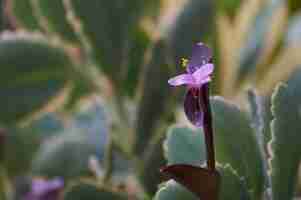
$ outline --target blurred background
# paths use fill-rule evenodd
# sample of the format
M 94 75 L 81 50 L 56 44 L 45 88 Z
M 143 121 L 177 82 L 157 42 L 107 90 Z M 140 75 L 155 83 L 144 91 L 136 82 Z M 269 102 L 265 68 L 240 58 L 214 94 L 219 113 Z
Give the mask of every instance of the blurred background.
M 33 181 L 37 179 L 49 180 L 60 177 L 64 182 L 63 193 L 64 199 L 77 199 L 68 193 L 74 186 L 82 183 L 99 186 L 109 195 L 106 199 L 114 199 L 113 195 L 123 195 L 130 199 L 148 199 L 154 195 L 162 178 L 158 172 L 159 168 L 166 164 L 163 153 L 163 143 L 167 127 L 176 122 L 189 125 L 183 114 L 182 101 L 185 89 L 174 89 L 168 86 L 167 79 L 184 70 L 180 63 L 181 58 L 189 58 L 193 43 L 204 42 L 213 49 L 215 69 L 211 90 L 212 95 L 219 95 L 246 109 L 246 91 L 252 87 L 263 98 L 266 122 L 264 129 L 265 142 L 270 140 L 269 122 L 271 118 L 270 107 L 270 98 L 277 83 L 295 79 L 301 80 L 301 0 L 295 0 L 109 0 L 1 0 L 0 17 L 0 178 L 0 199 L 24 199 Z

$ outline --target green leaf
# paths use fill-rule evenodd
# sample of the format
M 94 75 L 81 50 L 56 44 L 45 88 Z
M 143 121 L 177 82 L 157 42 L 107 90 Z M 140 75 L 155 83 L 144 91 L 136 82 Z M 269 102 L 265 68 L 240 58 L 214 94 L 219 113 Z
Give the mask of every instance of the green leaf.
M 35 1 L 37 5 L 37 9 L 39 10 L 39 14 L 41 15 L 39 19 L 41 23 L 45 23 L 44 26 L 51 32 L 52 32 L 56 33 L 60 35 L 62 39 L 68 42 L 78 42 L 78 39 L 71 26 L 67 20 L 67 13 L 65 9 L 63 4 L 63 0 L 35 0 Z
M 171 91 L 167 83 L 168 79 L 170 76 L 170 67 L 168 61 L 166 44 L 161 40 L 156 42 L 153 47 L 149 49 L 152 57 L 150 57 L 151 59 L 147 61 L 147 64 L 143 73 L 143 80 L 142 93 L 139 106 L 138 107 L 137 120 L 135 124 L 136 141 L 134 147 L 134 153 L 139 156 L 143 155 L 144 152 L 148 143 L 151 139 L 155 132 L 162 118 L 166 112 L 173 109 L 166 109 L 168 108 L 169 99 Z
M 300 109 L 301 95 L 300 88 L 301 72 L 299 69 L 288 82 L 287 84 L 279 84 L 273 95 L 272 102 L 272 113 L 274 118 L 271 124 L 272 134 L 272 139 L 269 146 L 271 151 L 272 156 L 270 162 L 272 182 L 272 192 L 274 200 L 293 199 L 295 186 L 297 179 L 298 169 L 301 157 L 300 145 L 301 145 L 300 135 L 301 127 L 300 120 L 301 122 Z
M 240 177 L 234 169 L 228 164 L 227 164 L 223 166 L 218 166 L 218 170 L 220 171 L 221 175 L 221 181 L 220 196 L 219 200 L 230 200 L 228 199 L 235 200 L 249 200 L 250 198 L 248 190 L 245 182 L 244 177 Z
M 3 165 L 5 168 L 9 177 L 15 177 L 23 175 L 30 170 L 32 160 L 38 148 L 40 143 L 40 139 L 37 133 L 28 129 L 10 128 L 5 130 L 7 130 L 7 134 L 5 139 L 4 148 L 4 158 Z
M 224 166 L 218 166 L 219 170 L 221 174 L 221 182 L 219 198 L 221 200 L 249 200 L 250 198 L 245 185 L 243 178 L 238 176 L 237 174 L 229 164 Z M 196 200 L 199 199 L 195 196 L 184 187 L 172 180 L 171 180 L 163 184 L 155 195 L 154 200 Z
M 70 13 L 70 16 L 74 16 L 73 20 L 69 20 L 74 26 L 75 30 L 80 24 L 82 35 L 92 48 L 91 54 L 101 68 L 102 71 L 115 81 L 119 79 L 124 67 L 123 64 L 128 55 L 127 48 L 131 37 L 131 33 L 137 25 L 138 20 L 142 10 L 140 9 L 143 4 L 143 1 L 134 0 L 128 1 L 110 0 L 112 1 L 102 0 L 92 0 L 83 2 L 82 0 L 67 0 L 66 3 Z
M 44 142 L 36 156 L 33 162 L 33 174 L 42 176 L 45 175 L 53 177 L 59 176 L 67 178 L 67 179 L 89 174 L 89 160 L 92 156 L 97 158 L 100 163 L 103 164 L 104 151 L 108 142 L 108 131 L 107 122 L 104 113 L 103 107 L 98 104 L 100 102 L 90 102 L 90 104 L 83 107 L 77 112 L 71 114 L 74 117 L 69 120 L 69 126 L 65 127 L 62 132 L 58 133 Z M 125 163 L 120 164 L 118 158 L 117 159 L 114 154 L 114 165 L 112 169 L 122 171 L 122 167 L 125 167 Z
M 198 166 L 201 162 L 206 160 L 206 151 L 204 141 L 204 135 L 202 130 L 192 130 L 188 128 L 174 126 L 168 129 L 167 137 L 164 144 L 165 154 L 169 165 L 176 164 L 183 164 L 183 163 L 187 164 L 196 165 Z
M 11 123 L 16 121 L 39 109 L 48 103 L 50 99 L 56 96 L 66 85 L 66 81 L 70 79 L 69 67 L 72 65 L 70 59 L 63 50 L 50 44 L 38 36 L 34 36 L 9 33 L 4 33 L 0 39 L 0 64 L 2 67 L 2 72 L 0 76 L 0 96 L 1 112 L 0 121 L 6 123 Z
M 185 188 L 173 180 L 170 180 L 162 185 L 159 190 L 156 194 L 154 198 L 154 200 L 192 200 L 196 200 L 199 199 L 195 196 Z
M 191 55 L 192 47 L 194 44 L 199 42 L 204 39 L 204 38 L 210 31 L 214 24 L 213 20 L 214 12 L 213 13 L 214 8 L 213 1 L 207 0 L 189 0 L 185 5 L 182 11 L 178 16 L 175 21 L 170 28 L 166 34 L 167 40 L 170 46 L 170 50 L 172 53 L 174 63 L 179 63 L 181 58 L 185 57 L 189 57 Z
M 16 25 L 20 25 L 20 26 L 25 28 L 29 30 L 38 30 L 40 29 L 38 21 L 35 16 L 35 13 L 32 6 L 31 1 L 32 0 L 21 0 L 23 1 L 16 0 L 12 0 L 10 1 L 6 1 L 10 4 L 9 7 L 11 10 L 10 9 L 10 14 L 9 16 L 12 23 L 16 23 Z
M 256 140 L 255 134 L 251 126 L 251 122 L 245 113 L 232 104 L 228 103 L 221 98 L 217 97 L 211 99 L 211 103 L 213 112 L 213 121 L 215 141 L 216 155 L 218 162 L 226 164 L 227 162 L 238 172 L 239 176 L 245 177 L 248 190 L 249 190 L 253 199 L 260 199 L 263 189 L 264 180 L 262 159 L 259 146 Z
M 136 94 L 139 80 L 143 67 L 146 49 L 149 47 L 151 41 L 148 35 L 145 31 L 141 29 L 138 29 L 134 31 L 132 41 L 130 45 L 128 62 L 127 67 L 127 71 L 125 79 L 122 84 L 124 92 L 128 95 L 132 97 Z
M 62 177 L 68 179 L 88 175 L 90 172 L 88 167 L 90 157 L 95 156 L 97 152 L 95 146 L 90 143 L 88 136 L 79 131 L 74 130 L 73 132 L 63 134 L 63 135 L 50 139 L 45 143 L 41 147 L 36 156 L 33 162 L 32 170 L 34 175 L 39 176 L 58 177 Z
M 64 195 L 64 200 L 103 200 L 124 200 L 128 199 L 125 194 L 118 193 L 102 188 L 101 188 L 96 185 L 89 183 L 78 183 L 68 188 Z
M 247 34 L 245 43 L 242 47 L 239 54 L 238 60 L 239 64 L 238 75 L 236 84 L 238 84 L 246 78 L 249 74 L 254 72 L 259 58 L 264 47 L 265 42 L 267 34 L 269 30 L 271 20 L 275 13 L 284 5 L 285 1 L 281 0 L 272 0 L 267 3 L 259 12 L 250 26 L 248 34 Z

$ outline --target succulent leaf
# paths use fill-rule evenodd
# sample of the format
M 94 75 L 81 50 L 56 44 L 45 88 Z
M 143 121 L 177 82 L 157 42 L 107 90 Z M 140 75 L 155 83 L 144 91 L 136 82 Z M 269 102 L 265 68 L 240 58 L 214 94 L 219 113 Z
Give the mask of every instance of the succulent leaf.
M 269 149 L 272 156 L 270 162 L 273 200 L 288 199 L 293 199 L 295 186 L 297 179 L 298 168 L 301 157 L 300 147 L 301 143 L 299 138 L 301 129 L 300 122 L 301 117 L 300 114 L 300 103 L 301 99 L 300 86 L 300 78 L 301 73 L 299 69 L 290 79 L 286 84 L 279 84 L 273 95 L 272 102 L 272 113 L 274 118 L 271 124 L 272 134 L 272 138 L 269 144 Z
M 180 127 L 174 126 L 169 128 L 166 139 L 164 145 L 165 155 L 169 165 L 176 164 L 189 164 L 198 166 L 199 165 L 206 160 L 206 152 L 204 140 L 204 135 L 202 130 L 192 130 L 185 127 Z
M 263 170 L 263 164 L 259 146 L 254 131 L 251 126 L 251 122 L 247 115 L 236 106 L 227 102 L 219 97 L 211 98 L 211 104 L 213 112 L 213 121 L 217 161 L 221 163 L 229 163 L 237 172 L 239 176 L 245 177 L 246 185 L 251 194 L 252 199 L 258 199 L 262 194 L 264 181 Z
M 126 195 L 111 191 L 108 190 L 91 183 L 76 183 L 68 189 L 67 190 L 64 195 L 64 200 L 81 200 L 85 199 L 94 200 L 106 199 L 119 200 L 124 200 L 128 199 Z
M 63 49 L 52 45 L 39 36 L 24 34 L 4 33 L 0 39 L 0 63 L 2 67 L 0 92 L 1 114 L 0 121 L 4 123 L 11 123 L 16 121 L 39 109 L 48 103 L 51 98 L 56 97 L 59 93 L 65 87 L 67 82 L 71 78 L 70 68 L 72 64 L 69 58 Z

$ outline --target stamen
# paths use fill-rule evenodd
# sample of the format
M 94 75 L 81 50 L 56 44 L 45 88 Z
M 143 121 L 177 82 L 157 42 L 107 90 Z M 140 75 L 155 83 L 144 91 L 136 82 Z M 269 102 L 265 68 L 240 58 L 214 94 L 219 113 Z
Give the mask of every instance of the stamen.
M 183 58 L 182 57 L 181 62 L 182 67 L 186 68 L 189 61 L 188 59 Z

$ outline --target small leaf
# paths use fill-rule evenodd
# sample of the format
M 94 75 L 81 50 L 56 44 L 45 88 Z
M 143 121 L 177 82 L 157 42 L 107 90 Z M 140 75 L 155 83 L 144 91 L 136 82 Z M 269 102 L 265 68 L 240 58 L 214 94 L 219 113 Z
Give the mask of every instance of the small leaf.
M 202 130 L 192 130 L 188 128 L 182 127 L 178 127 L 174 126 L 174 127 L 169 128 L 166 139 L 164 144 L 165 154 L 169 165 L 176 164 L 189 164 L 198 166 L 204 161 L 206 160 L 206 151 L 204 141 L 204 135 Z
M 29 35 L 24 34 L 4 33 L 0 39 L 0 65 L 2 66 L 2 70 L 0 83 L 0 96 L 1 112 L 0 121 L 6 123 L 11 123 L 16 121 L 39 109 L 45 105 L 65 87 L 67 80 L 71 79 L 69 69 L 72 65 L 70 60 L 66 53 L 61 49 L 51 45 L 39 36 Z
M 107 190 L 108 189 L 101 188 L 96 185 L 89 183 L 77 183 L 69 188 L 65 193 L 63 199 L 66 200 L 110 200 L 124 200 L 129 199 L 123 194 L 119 193 Z
M 213 112 L 213 121 L 215 141 L 216 155 L 218 162 L 226 164 L 229 163 L 237 172 L 241 176 L 245 177 L 247 189 L 251 192 L 252 199 L 258 199 L 262 196 L 264 182 L 262 158 L 260 152 L 259 146 L 257 142 L 255 134 L 251 126 L 251 122 L 248 118 L 246 114 L 239 109 L 234 105 L 228 103 L 221 98 L 216 97 L 211 99 L 211 103 Z
M 293 199 L 295 186 L 297 179 L 298 169 L 301 157 L 300 147 L 301 143 L 300 136 L 301 126 L 300 122 L 301 118 L 300 113 L 300 101 L 301 103 L 300 83 L 301 71 L 298 69 L 290 79 L 287 84 L 279 84 L 273 95 L 272 102 L 272 113 L 274 118 L 271 124 L 272 134 L 272 139 L 269 145 L 272 156 L 270 162 L 272 182 L 272 192 L 274 200 Z
M 67 14 L 64 8 L 62 0 L 35 0 L 33 1 L 36 5 L 36 9 L 38 10 L 40 23 L 42 27 L 47 29 L 45 30 L 48 31 L 59 34 L 63 40 L 67 41 L 68 42 L 78 42 L 78 39 L 71 26 L 68 22 L 67 19 Z
M 9 17 L 12 24 L 15 25 L 20 26 L 26 29 L 34 31 L 34 30 L 38 30 L 40 29 L 38 21 L 35 16 L 33 8 L 31 2 L 31 0 L 24 0 L 20 1 L 16 0 L 10 0 L 12 1 L 7 1 L 6 4 L 8 4 L 8 8 L 10 8 L 9 13 Z

